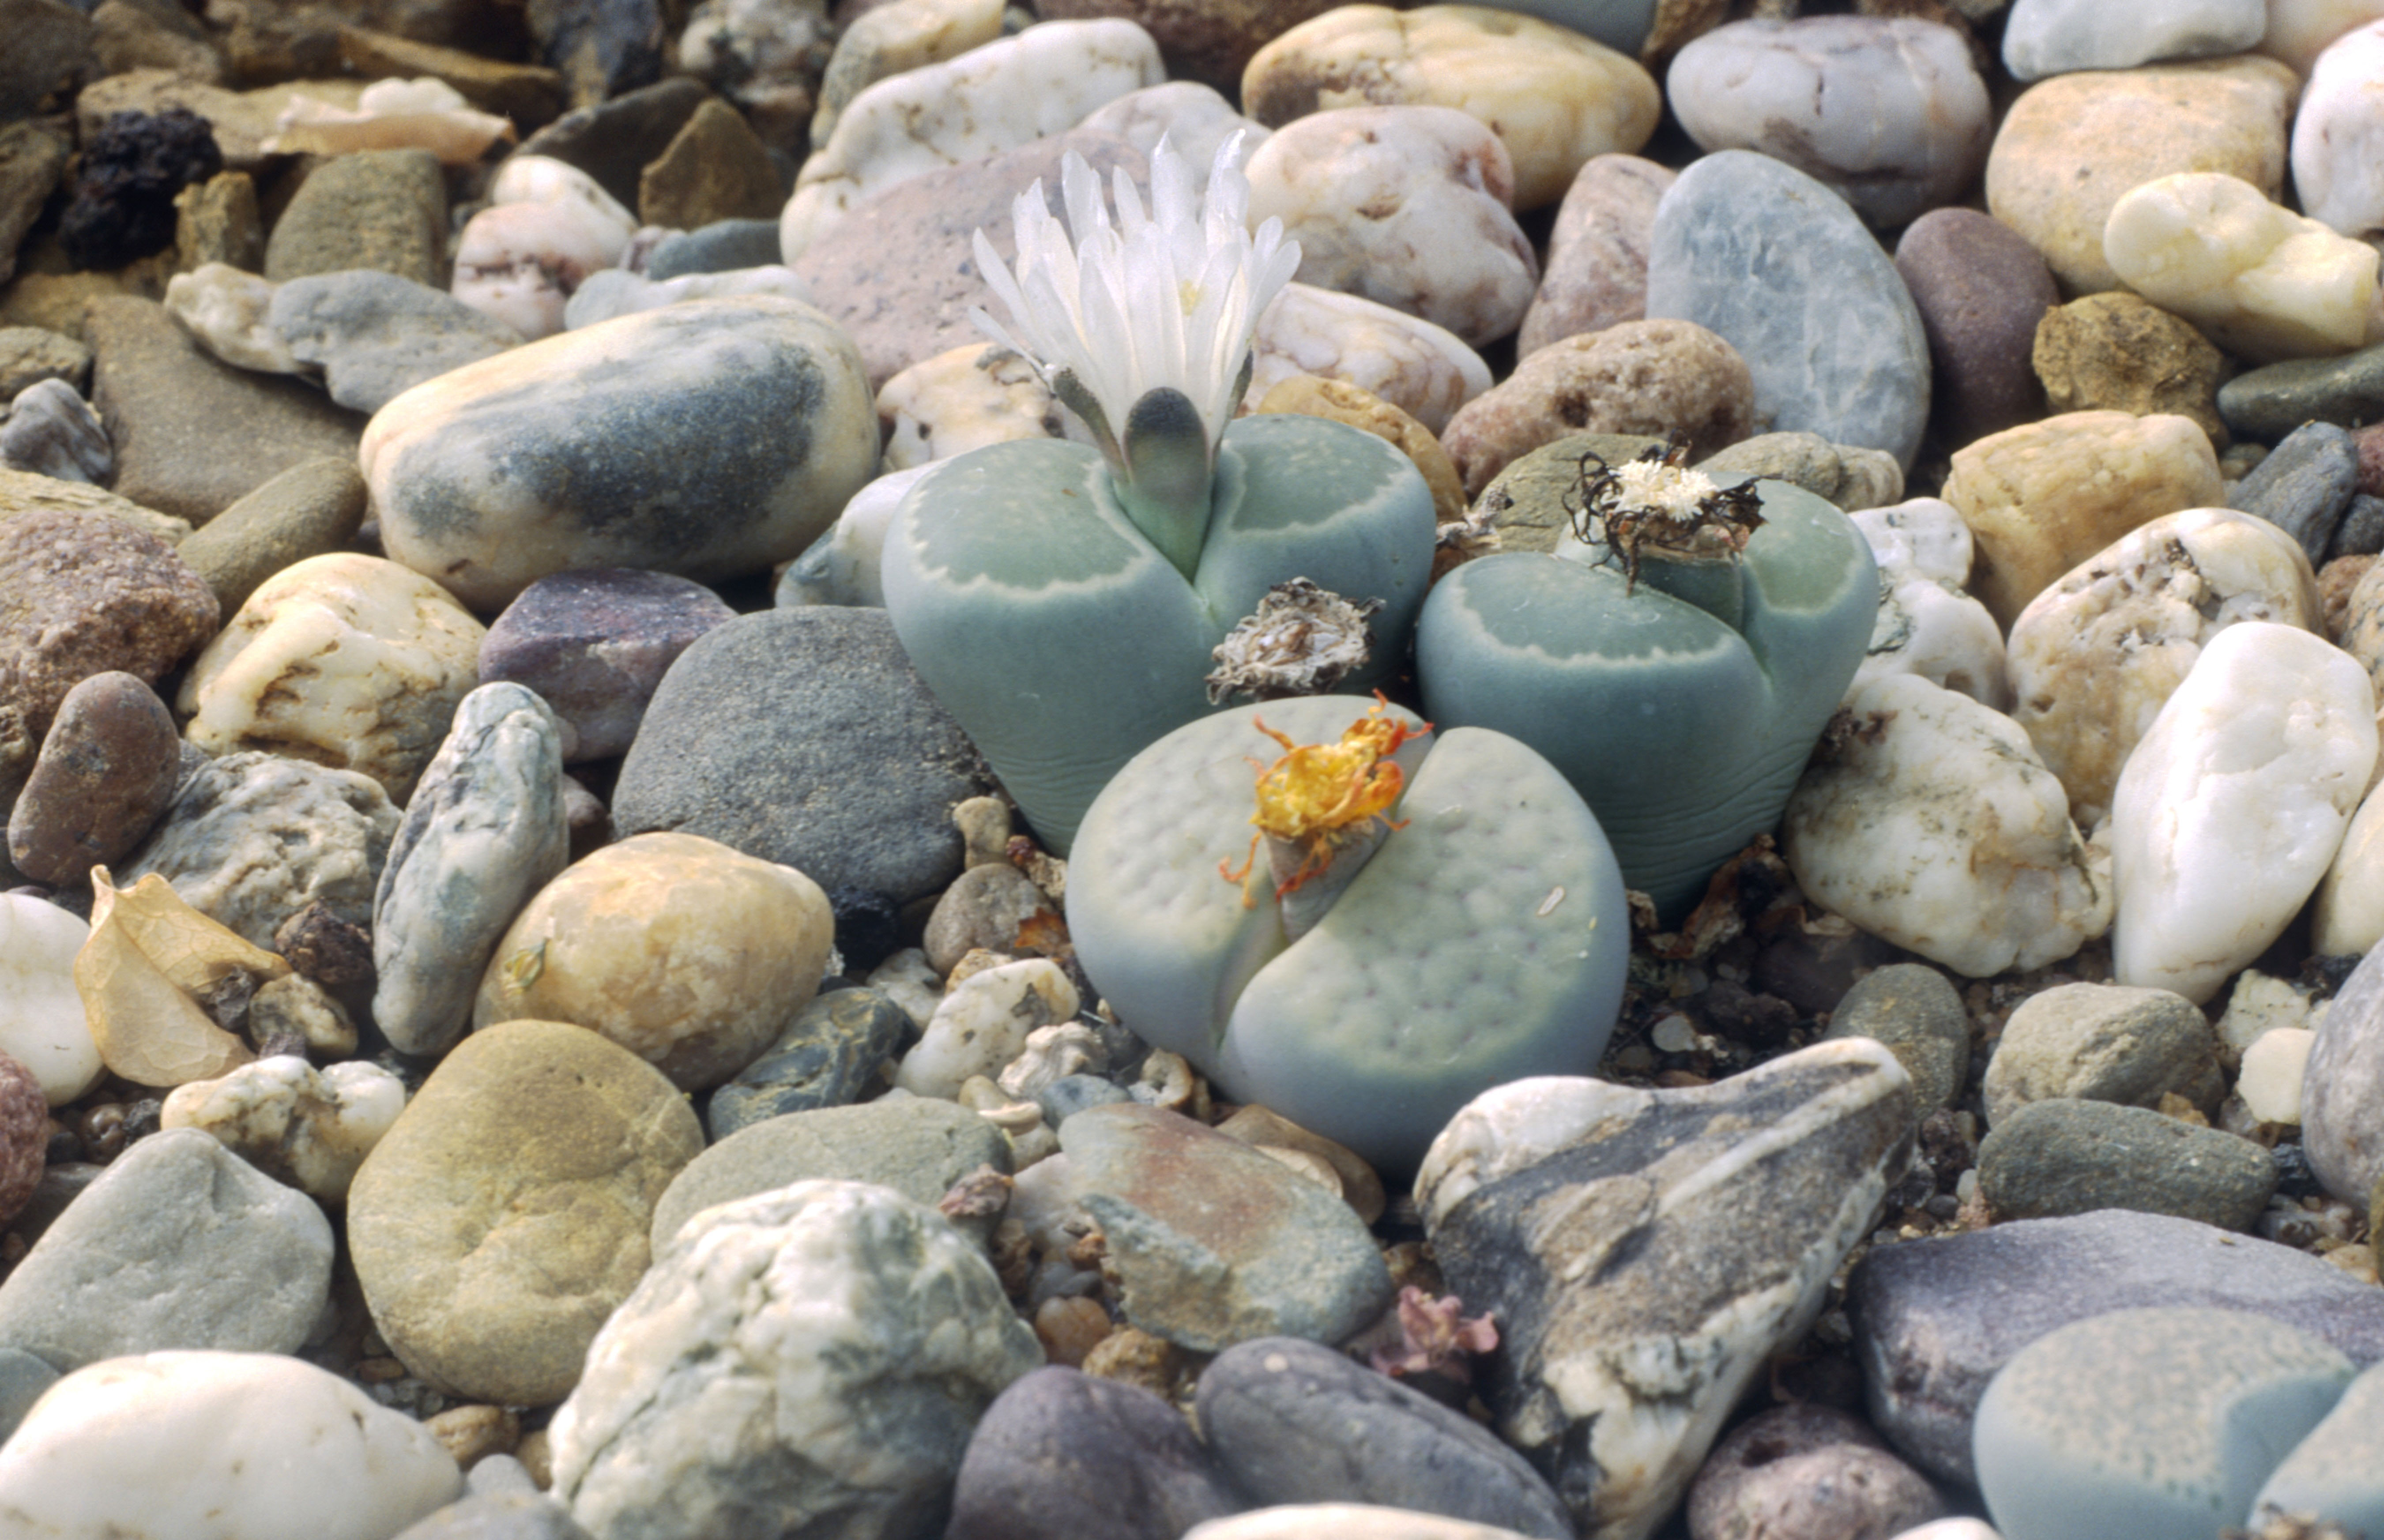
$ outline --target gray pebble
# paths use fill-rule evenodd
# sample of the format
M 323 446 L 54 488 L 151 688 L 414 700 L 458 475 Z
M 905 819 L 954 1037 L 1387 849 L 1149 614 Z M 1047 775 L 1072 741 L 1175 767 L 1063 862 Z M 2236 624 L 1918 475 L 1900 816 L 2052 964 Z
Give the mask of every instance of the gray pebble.
M 1983 1089 L 1989 1124 L 1997 1125 L 2029 1101 L 2057 1097 L 2080 1098 L 2155 1108 L 2165 1093 L 2176 1092 L 2206 1113 L 2214 1112 L 2227 1087 L 2216 1063 L 2216 1037 L 2199 1007 L 2168 990 L 2096 984 L 2059 986 L 2029 998 L 2009 1017 L 1985 1073 Z
M 2308 422 L 2286 436 L 2230 492 L 2228 506 L 2266 519 L 2298 540 L 2315 567 L 2325 561 L 2338 528 L 2354 494 L 2360 471 L 2357 447 L 2345 428 L 2328 422 Z
M 2238 434 L 2265 441 L 2279 441 L 2305 422 L 2314 420 L 2352 427 L 2384 418 L 2384 345 L 2375 345 L 2341 356 L 2293 360 L 2246 371 L 2217 388 L 2217 407 L 2222 419 Z
M 2374 554 L 2384 551 L 2384 499 L 2364 493 L 2354 493 L 2336 528 L 2327 552 L 2328 561 L 2347 555 Z
M 1979 1189 L 1998 1219 L 2052 1218 L 2117 1209 L 2182 1217 L 2230 1230 L 2247 1230 L 2264 1210 L 2278 1183 L 2275 1162 L 2265 1149 L 2235 1135 L 2194 1125 L 2147 1109 L 2084 1099 L 2053 1099 L 2026 1104 L 1996 1124 L 1980 1145 L 1978 1161 Z
M 656 282 L 696 273 L 726 272 L 776 264 L 782 260 L 777 219 L 728 218 L 714 221 L 696 230 L 671 233 L 657 243 L 648 257 L 644 276 Z
M 12 1433 L 36 1400 L 63 1376 L 40 1357 L 19 1348 L 0 1348 L 0 1442 Z
M 275 291 L 267 319 L 300 362 L 322 367 L 326 390 L 334 402 L 358 411 L 375 412 L 412 386 L 522 343 L 523 338 L 512 329 L 439 290 L 391 272 L 356 268 L 291 279 Z
M 588 1531 L 573 1520 L 565 1507 L 533 1490 L 528 1493 L 509 1492 L 493 1495 L 472 1495 L 439 1509 L 401 1532 L 392 1540 L 590 1540 Z
M 1963 1089 L 1971 1062 L 1969 1015 L 1954 986 L 1938 970 L 1919 963 L 1896 963 L 1876 969 L 1854 985 L 1837 1003 L 1826 1037 L 1868 1037 L 1884 1044 L 1913 1078 L 1916 1118 L 1953 1105 Z
M 2312 1168 L 2328 1193 L 2363 1208 L 2384 1180 L 2384 947 L 2372 948 L 2336 995 L 2316 1030 L 2317 1036 L 2303 1072 L 2302 1141 Z
M 1819 1403 L 1791 1403 L 1759 1413 L 1732 1431 L 1707 1458 L 1690 1491 L 1686 1511 L 1690 1540 L 1881 1540 L 1944 1514 L 1944 1502 L 1928 1481 L 1888 1451 L 1880 1436 L 1859 1419 Z
M 1061 1077 L 1043 1088 L 1036 1097 L 1049 1126 L 1057 1128 L 1068 1118 L 1086 1109 L 1132 1099 L 1127 1091 L 1109 1079 L 1088 1074 L 1074 1074 Z
M 713 1090 L 706 1105 L 706 1125 L 714 1143 L 766 1119 L 853 1103 L 878 1083 L 877 1072 L 914 1029 L 909 1016 L 888 997 L 870 987 L 850 987 L 823 992 L 807 1003 L 769 1049 L 733 1079 Z
M 71 386 L 53 378 L 29 385 L 15 396 L 0 426 L 0 466 L 59 479 L 103 486 L 112 479 L 115 465 L 113 447 L 97 414 Z
M 938 900 L 924 931 L 923 947 L 931 966 L 947 975 L 966 952 L 978 947 L 1006 951 L 1015 949 L 1022 925 L 1040 915 L 1057 918 L 1049 900 L 1023 872 L 1006 863 L 988 863 L 965 869 Z

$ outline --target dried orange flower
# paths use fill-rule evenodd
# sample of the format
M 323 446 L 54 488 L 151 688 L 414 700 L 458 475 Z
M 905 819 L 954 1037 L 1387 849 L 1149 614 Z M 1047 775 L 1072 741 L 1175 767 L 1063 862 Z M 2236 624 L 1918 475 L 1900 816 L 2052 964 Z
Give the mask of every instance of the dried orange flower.
M 1335 742 L 1302 746 L 1254 717 L 1252 724 L 1286 751 L 1271 765 L 1262 767 L 1256 785 L 1257 811 L 1250 821 L 1261 831 L 1238 872 L 1221 861 L 1220 874 L 1237 883 L 1248 880 L 1261 838 L 1270 838 L 1298 847 L 1301 858 L 1295 872 L 1275 889 L 1279 900 L 1328 865 L 1335 852 L 1397 801 L 1403 788 L 1403 772 L 1390 758 L 1408 739 L 1432 731 L 1430 723 L 1417 729 L 1384 715 L 1388 703 L 1377 690 L 1375 705 Z

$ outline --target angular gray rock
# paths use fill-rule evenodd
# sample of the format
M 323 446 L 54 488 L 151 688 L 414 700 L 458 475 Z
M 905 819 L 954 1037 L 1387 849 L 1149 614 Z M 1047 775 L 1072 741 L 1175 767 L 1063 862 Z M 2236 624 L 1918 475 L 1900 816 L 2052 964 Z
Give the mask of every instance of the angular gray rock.
M 411 1054 L 436 1055 L 451 1048 L 470 1022 L 475 992 L 504 931 L 525 904 L 568 863 L 570 831 L 565 811 L 560 727 L 541 700 L 519 684 L 480 685 L 461 701 L 446 739 L 418 783 L 394 837 L 376 890 L 371 927 L 377 982 L 373 1014 L 393 1047 Z
M 853 987 L 830 990 L 809 1001 L 767 1050 L 729 1082 L 713 1090 L 705 1105 L 705 1124 L 715 1144 L 756 1123 L 797 1112 L 839 1107 L 854 1102 L 872 1086 L 879 1068 L 917 1030 L 905 1012 L 875 988 Z
M 565 1508 L 534 1490 L 470 1496 L 439 1509 L 401 1532 L 393 1540 L 592 1540 L 586 1530 L 573 1520 Z
M 113 478 L 114 452 L 97 414 L 70 385 L 54 379 L 36 381 L 16 394 L 0 424 L 0 466 L 69 481 L 103 486 Z
M 620 837 L 668 829 L 712 838 L 748 854 L 799 868 L 828 891 L 859 887 L 903 902 L 939 891 L 960 873 L 962 847 L 949 809 L 993 785 L 967 739 L 918 677 L 883 611 L 813 606 L 743 615 L 709 632 L 682 652 L 656 689 L 616 782 L 612 812 Z
M 515 346 L 524 341 L 514 329 L 432 287 L 392 273 L 366 267 L 294 279 L 278 287 L 267 320 L 300 362 L 322 368 L 326 391 L 339 405 L 372 413 L 414 385 Z
M 247 751 L 206 763 L 188 776 L 162 821 L 115 879 L 126 888 L 152 871 L 164 875 L 188 903 L 257 945 L 271 948 L 276 931 L 290 916 L 319 900 L 348 924 L 369 926 L 381 867 L 401 818 L 379 783 L 363 775 L 308 764 L 271 753 Z
M 176 1128 L 137 1141 L 55 1222 L 0 1285 L 0 1346 L 31 1352 L 63 1373 L 108 1358 L 176 1348 L 292 1354 L 304 1342 L 328 1300 L 334 1241 L 330 1225 L 314 1200 L 256 1171 L 207 1133 Z
M 1074 1197 L 1105 1236 L 1106 1258 L 1121 1278 L 1124 1310 L 1130 1324 L 1197 1351 L 1216 1351 L 1254 1337 L 1280 1335 L 1338 1343 L 1378 1318 L 1393 1300 L 1392 1282 L 1367 1227 L 1339 1197 L 1252 1148 L 1176 1113 L 1126 1101 L 1085 1109 L 1067 1119 L 1059 1133 Z
M 1437 1514 L 1550 1540 L 1573 1540 L 1572 1522 L 1553 1491 L 1523 1458 L 1470 1418 L 1329 1348 L 1292 1338 L 1268 1337 L 1239 1343 L 1220 1355 L 1200 1375 L 1197 1405 L 1201 1434 L 1234 1483 L 1257 1507 L 1347 1501 Z
M 1755 374 L 1757 415 L 1770 430 L 1808 430 L 1836 443 L 1885 450 L 1908 470 L 1928 417 L 1931 380 L 1928 345 L 1918 310 L 1889 256 L 1840 196 L 1801 171 L 1752 151 L 1726 150 L 1701 157 L 1682 173 L 1658 204 L 1650 245 L 1646 316 L 1695 321 L 1736 347 Z
M 2304 1070 L 2303 1087 L 2303 1143 L 2312 1168 L 2329 1193 L 2364 1210 L 2384 1180 L 2384 947 L 2372 948 L 2339 990 L 2320 1024 Z
M 2337 528 L 2351 503 L 2359 481 L 2359 453 L 2350 433 L 2336 424 L 2314 421 L 2303 424 L 2287 436 L 2229 493 L 2228 505 L 2267 520 L 2296 539 L 2315 567 L 2326 560 Z
M 2217 388 L 2216 404 L 2220 416 L 2236 433 L 2267 442 L 2280 440 L 2311 419 L 2355 428 L 2384 416 L 2384 344 L 2336 356 L 2292 360 L 2245 371 Z
M 554 1496 L 603 1540 L 675 1540 L 809 1534 L 925 1540 L 942 1534 L 955 1476 L 972 1430 L 994 1397 L 1044 1358 L 980 1248 L 936 1212 L 879 1186 L 822 1180 L 796 1185 L 714 1210 L 654 1263 L 591 1344 L 581 1380 L 551 1423 Z
M 2183 1219 L 2117 1210 L 2070 1218 L 2022 1221 L 1943 1239 L 1898 1244 L 1871 1250 L 1850 1281 L 1849 1298 L 1871 1422 L 1915 1464 L 1936 1479 L 1973 1486 L 1972 1422 L 1980 1397 L 1996 1372 L 2024 1347 L 2061 1326 L 2110 1311 L 2153 1306 L 2203 1306 L 2249 1311 L 2312 1334 L 2363 1366 L 2384 1359 L 2384 1292 L 2306 1253 Z
M 1870 1223 L 1907 1160 L 1914 1120 L 1910 1079 L 1884 1046 L 1856 1039 L 1819 1044 L 1707 1087 L 1648 1092 L 1586 1079 L 1541 1078 L 1490 1091 L 1461 1111 L 1434 1143 L 1417 1178 L 1417 1200 L 1449 1287 L 1469 1312 L 1490 1312 L 1503 1337 L 1483 1392 L 1502 1434 L 1547 1476 L 1578 1526 L 1607 1540 L 1645 1540 L 1675 1507 L 1744 1388 L 1777 1348 L 1794 1340 L 1819 1313 L 1831 1276 Z

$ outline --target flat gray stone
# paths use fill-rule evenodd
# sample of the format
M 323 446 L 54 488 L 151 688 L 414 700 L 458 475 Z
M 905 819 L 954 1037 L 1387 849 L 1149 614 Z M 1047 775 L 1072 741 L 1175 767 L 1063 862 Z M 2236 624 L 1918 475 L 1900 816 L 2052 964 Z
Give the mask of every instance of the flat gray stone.
M 1910 1080 L 1883 1046 L 1857 1039 L 1818 1044 L 1707 1087 L 1647 1092 L 1589 1079 L 1533 1079 L 1485 1093 L 1450 1122 L 1417 1177 L 1417 1200 L 1451 1293 L 1497 1322 L 1502 1341 L 1479 1388 L 1503 1435 L 1546 1474 L 1583 1534 L 1645 1536 L 1678 1503 L 1741 1394 L 1779 1348 L 1800 1335 L 1819 1312 L 1831 1279 L 1906 1166 L 1913 1120 Z
M 643 275 L 656 283 L 689 274 L 727 272 L 780 263 L 781 252 L 777 218 L 729 218 L 716 220 L 691 230 L 675 231 L 658 242 L 649 256 Z
M 1931 396 L 1930 354 L 1918 312 L 1885 251 L 1840 196 L 1801 171 L 1752 151 L 1726 150 L 1702 157 L 1684 170 L 1658 204 L 1650 246 L 1646 317 L 1692 320 L 1724 338 L 1745 357 L 1754 376 L 1757 418 L 1769 429 L 1811 431 L 1833 442 L 1887 451 L 1908 470 L 1927 421 Z
M 569 860 L 570 832 L 565 810 L 560 727 L 543 702 L 521 685 L 500 682 L 479 686 L 461 701 L 447 736 L 416 787 L 390 848 L 376 891 L 371 927 L 377 980 L 373 1015 L 392 1046 L 411 1055 L 443 1054 L 469 1025 L 478 985 L 506 928 L 533 896 L 562 871 Z
M 2384 1178 L 2384 946 L 2370 950 L 2338 992 L 2316 1030 L 2318 1034 L 2305 1067 L 2303 1087 L 2303 1143 L 2314 1171 L 2328 1192 L 2364 1211 Z
M 656 689 L 616 782 L 612 812 L 620 836 L 668 829 L 712 838 L 751 855 L 799 868 L 827 890 L 860 887 L 901 902 L 939 891 L 960 873 L 963 845 L 949 813 L 954 804 L 993 788 L 967 739 L 919 679 L 883 610 L 807 606 L 740 616 L 709 632 L 682 652 Z
M 972 1436 L 956 1482 L 952 1519 L 943 1540 L 1057 1540 L 1063 1536 L 1105 1540 L 1177 1540 L 1195 1524 L 1240 1511 L 1246 1503 L 1174 1405 L 1143 1386 L 1049 1364 L 1017 1380 L 992 1403 Z
M 482 681 L 507 679 L 528 686 L 572 729 L 565 758 L 571 764 L 618 756 L 629 749 L 654 690 L 673 662 L 699 637 L 734 617 L 735 612 L 711 590 L 684 578 L 626 567 L 561 572 L 531 583 L 493 622 L 480 647 L 478 668 Z
M 1974 1442 L 1980 1486 L 1998 1528 L 2023 1540 L 2179 1540 L 2243 1518 L 2275 1461 L 2322 1421 L 2353 1376 L 2350 1362 L 2327 1344 L 2270 1318 L 2207 1308 L 2153 1308 L 2112 1312 L 2067 1325 L 2021 1349 L 1991 1384 L 1979 1408 Z
M 426 284 L 390 272 L 355 268 L 291 279 L 275 292 L 267 318 L 299 361 L 323 368 L 326 391 L 339 405 L 372 413 L 414 385 L 521 344 L 523 339 L 508 326 Z
M 1200 1375 L 1197 1412 L 1202 1435 L 1234 1483 L 1259 1507 L 1318 1503 L 1360 1503 L 1445 1516 L 1550 1540 L 1574 1540 L 1571 1521 L 1554 1492 L 1523 1458 L 1471 1418 L 1330 1348 L 1292 1338 L 1266 1337 L 1238 1344 L 1220 1355 Z
M 2264 1210 L 2278 1183 L 2275 1162 L 2265 1148 L 2232 1134 L 2191 1124 L 2151 1110 L 2088 1099 L 2054 1099 L 2029 1103 L 1994 1126 L 1980 1146 L 1977 1168 L 1980 1193 L 1998 1220 L 2052 1218 L 2117 1209 L 2182 1217 L 2230 1230 L 2247 1230 Z
M 334 1241 L 330 1224 L 312 1198 L 261 1174 L 206 1133 L 174 1128 L 136 1142 L 66 1210 L 0 1285 L 0 1345 L 31 1352 L 63 1373 L 107 1358 L 178 1348 L 292 1354 L 304 1342 L 328 1300 Z
M 932 1209 L 959 1179 L 987 1164 L 1006 1174 L 1012 1163 L 1007 1139 L 991 1123 L 954 1102 L 915 1097 L 785 1114 L 750 1125 L 707 1148 L 677 1174 L 656 1204 L 651 1232 L 653 1252 L 659 1256 L 698 1211 L 811 1179 L 871 1182 Z M 969 1227 L 980 1237 L 991 1229 L 989 1221 Z
M 2294 360 L 2245 371 L 2217 387 L 2217 410 L 2228 427 L 2241 435 L 2264 441 L 2277 441 L 2308 420 L 2323 421 L 2355 428 L 2384 416 L 2384 344 L 2333 357 Z
M 2021 1221 L 1946 1238 L 1872 1248 L 1852 1277 L 1849 1298 L 1871 1421 L 1917 1466 L 1940 1480 L 1973 1486 L 1972 1420 L 1988 1383 L 2021 1348 L 2060 1326 L 2114 1310 L 2153 1306 L 2202 1306 L 2251 1311 L 2316 1335 L 2363 1366 L 2384 1360 L 2384 1292 L 2304 1252 L 2179 1218 L 2108 1210 L 2073 1218 Z

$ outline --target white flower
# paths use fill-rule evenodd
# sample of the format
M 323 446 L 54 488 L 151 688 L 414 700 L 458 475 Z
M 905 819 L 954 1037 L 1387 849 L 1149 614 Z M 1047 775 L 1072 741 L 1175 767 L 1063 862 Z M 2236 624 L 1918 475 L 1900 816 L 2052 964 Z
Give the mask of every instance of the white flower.
M 976 307 L 971 318 L 997 342 L 1036 360 L 1049 379 L 1070 373 L 1104 413 L 1103 437 L 1123 433 L 1133 404 L 1152 390 L 1170 386 L 1186 395 L 1199 414 L 1211 449 L 1235 411 L 1235 393 L 1258 317 L 1298 267 L 1299 247 L 1283 241 L 1280 221 L 1270 217 L 1253 236 L 1247 228 L 1248 184 L 1235 166 L 1242 136 L 1236 133 L 1217 152 L 1203 205 L 1184 162 L 1163 137 L 1150 156 L 1152 208 L 1147 216 L 1136 186 L 1122 168 L 1112 173 L 1116 222 L 1100 198 L 1099 179 L 1080 155 L 1070 152 L 1061 168 L 1067 228 L 1049 215 L 1039 180 L 1014 202 L 1013 217 L 1017 258 L 1015 273 L 1001 262 L 980 230 L 973 242 L 979 268 L 1003 303 L 1016 335 Z
M 1719 489 L 1704 473 L 1677 466 L 1661 460 L 1634 460 L 1622 465 L 1614 474 L 1619 491 L 1616 505 L 1619 510 L 1644 510 L 1670 515 L 1676 519 L 1699 513 Z

